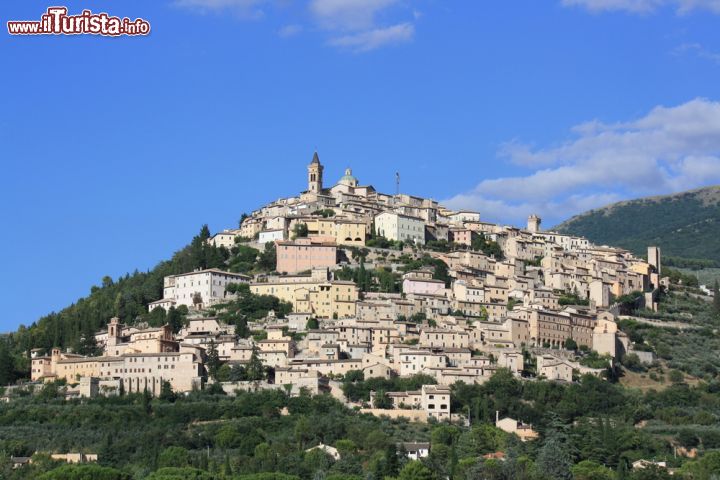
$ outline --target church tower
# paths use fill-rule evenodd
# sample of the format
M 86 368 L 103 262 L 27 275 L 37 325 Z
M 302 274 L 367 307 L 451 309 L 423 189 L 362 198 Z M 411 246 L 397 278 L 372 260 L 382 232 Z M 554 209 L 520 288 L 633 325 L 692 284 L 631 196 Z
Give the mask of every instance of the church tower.
M 308 192 L 317 194 L 321 193 L 323 187 L 322 183 L 323 167 L 320 162 L 317 152 L 315 152 L 312 160 L 308 168 Z
M 539 233 L 540 231 L 541 218 L 534 214 L 533 214 L 528 217 L 527 228 L 527 230 L 532 233 Z

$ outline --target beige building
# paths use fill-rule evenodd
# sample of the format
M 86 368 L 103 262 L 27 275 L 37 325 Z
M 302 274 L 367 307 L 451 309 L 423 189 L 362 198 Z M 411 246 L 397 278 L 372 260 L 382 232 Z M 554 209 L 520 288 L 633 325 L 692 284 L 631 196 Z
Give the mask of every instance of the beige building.
M 352 219 L 331 217 L 327 218 L 321 217 L 311 217 L 307 218 L 303 218 L 302 222 L 306 224 L 309 236 L 316 236 L 324 238 L 332 238 L 339 245 L 349 245 L 360 246 L 365 244 L 368 229 L 367 222 L 363 220 L 356 220 Z
M 436 385 L 422 385 L 420 391 L 396 392 L 388 392 L 388 397 L 392 400 L 394 409 L 402 409 L 407 408 L 424 410 L 428 416 L 440 421 L 450 419 L 450 388 L 446 386 Z
M 495 426 L 508 433 L 515 434 L 519 437 L 521 441 L 525 441 L 537 439 L 540 436 L 537 432 L 533 430 L 531 425 L 524 424 L 521 422 L 512 418 L 507 417 L 499 420 L 497 413 Z
M 175 391 L 189 391 L 201 387 L 201 379 L 204 373 L 202 348 L 189 345 L 182 345 L 172 339 L 172 333 L 167 325 L 156 329 L 134 330 L 126 336 L 117 318 L 112 318 L 108 325 L 108 337 L 104 356 L 90 357 L 61 352 L 59 348 L 54 348 L 49 356 L 37 356 L 31 360 L 31 380 L 36 381 L 51 381 L 63 379 L 69 384 L 80 383 L 82 395 L 92 395 L 93 390 L 100 390 L 98 385 L 111 379 L 118 380 L 125 392 L 136 392 L 146 390 L 155 395 L 159 394 L 163 383 L 167 381 Z M 97 378 L 98 382 L 82 380 L 84 377 Z
M 427 347 L 440 348 L 444 348 L 448 347 L 453 348 L 469 348 L 469 336 L 468 332 L 462 331 L 441 329 L 437 328 L 423 328 L 420 335 L 420 340 L 419 344 Z
M 486 303 L 485 288 L 481 285 L 474 285 L 462 280 L 455 280 L 452 285 L 452 291 L 455 299 L 460 302 L 479 303 Z
M 174 391 L 183 392 L 200 388 L 203 369 L 202 360 L 194 352 L 177 352 L 138 354 L 124 354 L 118 357 L 85 357 L 63 354 L 58 349 L 54 349 L 51 357 L 40 357 L 32 360 L 32 381 L 42 380 L 47 381 L 63 379 L 72 384 L 80 381 L 82 377 L 115 378 L 121 380 L 124 392 L 140 392 L 147 390 L 154 395 L 159 395 L 164 381 L 169 382 Z
M 251 292 L 258 295 L 273 295 L 284 301 L 292 303 L 294 312 L 310 313 L 317 317 L 324 318 L 343 318 L 354 317 L 356 312 L 355 308 L 359 293 L 358 289 L 354 282 L 330 280 L 314 271 L 314 275 L 293 277 L 279 277 L 265 281 L 251 284 Z
M 410 376 L 422 373 L 427 369 L 432 369 L 445 368 L 448 364 L 447 356 L 441 353 L 437 353 L 427 350 L 413 350 L 404 352 L 400 355 L 400 361 L 399 370 L 400 376 Z
M 208 243 L 216 247 L 224 247 L 228 249 L 232 248 L 236 243 L 236 237 L 241 236 L 241 230 L 237 229 L 228 229 L 221 232 L 217 233 L 208 239 Z
M 537 376 L 546 378 L 547 380 L 558 381 L 572 382 L 573 374 L 573 366 L 568 362 L 559 358 L 549 355 L 539 355 L 536 360 Z

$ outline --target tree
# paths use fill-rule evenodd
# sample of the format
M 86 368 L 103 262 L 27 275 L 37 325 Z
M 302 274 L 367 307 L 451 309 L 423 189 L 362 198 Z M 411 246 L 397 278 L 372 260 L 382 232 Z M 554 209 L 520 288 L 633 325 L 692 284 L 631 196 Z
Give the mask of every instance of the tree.
M 467 471 L 466 478 L 469 480 L 481 479 L 486 480 L 501 480 L 507 477 L 503 477 L 503 466 L 497 459 L 488 459 L 477 462 Z
M 471 249 L 476 251 L 480 251 L 487 256 L 494 257 L 498 260 L 502 260 L 504 257 L 502 250 L 500 246 L 496 241 L 489 240 L 481 233 L 473 238 L 471 242 Z
M 164 323 L 167 323 L 172 329 L 173 333 L 177 333 L 181 330 L 185 323 L 185 317 L 187 314 L 187 306 L 182 305 L 177 308 L 173 306 L 170 307 L 164 319 Z M 164 312 L 164 309 L 160 308 L 153 309 L 153 312 L 158 311 L 158 310 Z
M 176 467 L 165 467 L 158 470 L 145 477 L 146 480 L 214 480 L 216 477 L 205 471 L 199 469 L 188 467 L 184 467 L 180 468 Z
M 258 267 L 265 271 L 271 272 L 276 270 L 277 266 L 276 249 L 274 242 L 267 242 L 262 253 L 259 256 L 257 264 L 258 264 Z
M 689 478 L 701 480 L 710 480 L 715 478 L 720 472 L 720 451 L 712 451 L 704 454 L 700 459 L 688 462 L 683 465 L 681 472 L 683 474 L 683 478 Z
M 403 467 L 398 476 L 398 480 L 433 480 L 434 476 L 431 470 L 429 469 L 419 461 L 410 461 Z
M 309 232 L 308 227 L 305 223 L 296 223 L 293 228 L 292 232 L 292 239 L 301 238 L 307 237 Z
M 355 454 L 357 451 L 357 445 L 352 440 L 346 439 L 340 439 L 334 444 L 341 456 Z
M 594 461 L 588 460 L 583 460 L 571 468 L 572 475 L 574 480 L 615 480 L 615 473 L 610 469 Z
M 623 356 L 622 360 L 622 364 L 628 369 L 634 371 L 642 369 L 642 363 L 639 357 L 636 353 L 630 353 Z
M 163 381 L 161 386 L 161 390 L 160 394 L 158 398 L 164 401 L 174 402 L 177 397 L 169 381 Z
M 713 292 L 713 308 L 716 314 L 720 314 L 720 288 L 718 280 L 716 279 L 714 283 Z
M 385 451 L 384 466 L 384 472 L 383 472 L 386 477 L 392 477 L 398 474 L 400 467 L 399 459 L 397 450 L 395 444 L 388 444 Z
M 100 480 L 131 480 L 130 475 L 114 468 L 106 467 L 90 464 L 82 465 L 63 465 L 37 477 L 40 480 L 83 480 L 87 479 Z
M 252 381 L 260 381 L 264 379 L 266 375 L 265 369 L 263 364 L 259 357 L 258 352 L 257 346 L 253 346 L 252 353 L 249 361 L 246 368 L 246 374 L 247 380 Z
M 216 380 L 219 382 L 226 382 L 231 380 L 232 372 L 232 367 L 227 364 L 223 364 L 218 370 L 216 376 Z
M 189 465 L 189 454 L 186 448 L 175 446 L 171 446 L 161 452 L 158 458 L 158 465 L 161 467 L 185 467 Z
M 668 377 L 672 383 L 682 383 L 684 380 L 684 376 L 682 372 L 681 371 L 674 369 L 676 370 L 671 370 L 668 375 Z
M 361 259 L 360 264 L 356 272 L 356 276 L 355 281 L 358 287 L 361 292 L 365 292 L 369 291 L 372 283 L 372 274 L 366 270 L 363 259 Z
M 640 469 L 634 469 L 629 476 L 630 479 L 635 480 L 670 480 L 675 477 L 671 476 L 666 468 L 663 468 L 656 465 L 649 465 L 644 468 Z M 708 480 L 712 480 L 709 477 Z
M 0 339 L 0 387 L 14 383 L 15 379 L 16 379 L 14 365 L 14 360 L 4 340 Z
M 217 348 L 214 340 L 211 340 L 208 347 L 207 356 L 207 364 L 208 372 L 211 378 L 215 379 L 217 375 L 218 370 L 221 366 L 221 362 Z
M 537 458 L 537 467 L 540 472 L 550 478 L 560 480 L 568 480 L 572 477 L 570 469 L 573 464 L 572 459 L 568 451 L 568 446 L 563 434 L 553 432 L 546 438 Z
M 384 390 L 380 390 L 375 393 L 373 400 L 373 407 L 380 409 L 388 409 L 392 408 L 392 401 L 389 397 Z
M 577 350 L 578 346 L 576 342 L 576 341 L 571 338 L 567 338 L 564 343 L 564 348 L 567 350 Z
M 306 324 L 306 329 L 309 330 L 315 330 L 319 329 L 319 323 L 317 319 L 317 318 L 313 317 L 309 318 Z
M 164 325 L 167 321 L 167 314 L 164 308 L 155 308 L 143 317 L 146 319 L 146 320 L 151 327 L 158 327 Z

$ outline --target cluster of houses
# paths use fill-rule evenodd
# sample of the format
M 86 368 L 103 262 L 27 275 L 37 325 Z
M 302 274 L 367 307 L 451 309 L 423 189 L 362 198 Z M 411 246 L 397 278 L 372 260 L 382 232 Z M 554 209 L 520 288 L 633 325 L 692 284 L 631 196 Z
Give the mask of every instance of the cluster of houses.
M 584 367 L 576 360 L 575 348 L 618 358 L 629 346 L 628 338 L 616 328 L 616 298 L 636 291 L 647 292 L 648 302 L 660 281 L 660 250 L 650 246 L 647 261 L 621 249 L 592 245 L 587 239 L 540 230 L 541 219 L 532 214 L 525 229 L 482 222 L 477 212 L 451 211 L 432 200 L 401 194 L 381 194 L 371 186 L 361 186 L 349 169 L 334 187 L 323 188 L 323 170 L 316 153 L 308 168 L 308 189 L 299 196 L 274 201 L 246 217 L 239 228 L 218 233 L 208 241 L 231 249 L 239 239 L 276 243 L 277 273 L 252 277 L 211 268 L 165 277 L 163 298 L 150 304 L 148 309 L 188 306 L 188 325 L 175 335 L 168 326 L 157 328 L 123 325 L 115 318 L 95 338 L 104 351 L 101 357 L 84 357 L 55 349 L 50 352 L 33 352 L 32 380 L 65 379 L 82 396 L 146 390 L 157 395 L 166 381 L 178 392 L 200 388 L 206 377 L 207 352 L 212 343 L 223 362 L 245 364 L 255 355 L 275 373 L 271 388 L 289 387 L 293 391 L 329 392 L 345 401 L 338 380 L 350 371 L 362 371 L 365 378 L 426 374 L 436 381 L 413 392 L 388 392 L 393 414 L 450 420 L 450 386 L 457 381 L 481 385 L 502 367 L 521 377 L 532 363 L 535 377 L 568 382 L 586 373 L 599 375 L 601 371 Z M 246 283 L 253 294 L 272 295 L 292 304 L 292 312 L 284 318 L 269 317 L 249 325 L 251 330 L 266 332 L 262 339 L 238 338 L 234 329 L 208 314 L 208 308 L 235 297 L 228 285 Z M 360 268 L 351 250 L 364 245 L 371 234 L 405 244 L 403 251 L 369 247 L 363 268 L 382 267 L 402 274 L 401 293 L 361 292 L 354 282 L 337 278 L 339 268 Z M 433 267 L 404 271 L 399 255 L 414 259 L 427 254 L 447 264 L 449 279 L 437 279 Z M 504 258 L 496 258 L 470 248 L 480 235 L 500 246 Z M 424 242 L 443 240 L 460 247 L 444 252 L 425 250 Z M 532 438 L 532 429 L 509 418 L 507 428 Z M 307 236 L 292 238 L 299 224 L 306 226 Z M 372 401 L 363 408 L 376 412 Z

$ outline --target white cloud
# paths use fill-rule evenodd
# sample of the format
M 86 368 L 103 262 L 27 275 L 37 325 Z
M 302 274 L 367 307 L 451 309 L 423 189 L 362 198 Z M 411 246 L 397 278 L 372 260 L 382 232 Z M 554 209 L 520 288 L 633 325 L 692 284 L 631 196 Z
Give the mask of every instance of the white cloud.
M 538 213 L 555 222 L 577 213 L 621 199 L 680 191 L 720 182 L 720 103 L 702 99 L 696 99 L 675 107 L 657 107 L 641 118 L 628 122 L 608 124 L 597 121 L 589 122 L 573 128 L 574 138 L 556 147 L 537 149 L 515 142 L 503 146 L 498 153 L 510 162 L 531 169 L 526 175 L 483 180 L 472 191 L 455 196 L 445 201 L 450 207 L 478 209 L 486 218 L 520 222 L 530 213 Z
M 684 43 L 673 49 L 671 53 L 677 56 L 689 53 L 694 53 L 698 57 L 706 59 L 720 65 L 720 54 L 709 50 L 704 47 L 698 43 Z
M 347 35 L 331 39 L 328 43 L 333 46 L 350 49 L 355 52 L 365 52 L 389 45 L 403 43 L 410 41 L 414 35 L 414 26 L 408 22 L 385 28 L 380 28 Z
M 409 42 L 413 39 L 415 31 L 414 23 L 407 21 L 388 25 L 384 22 L 380 21 L 378 17 L 387 16 L 394 6 L 408 6 L 398 0 L 311 0 L 309 6 L 310 12 L 320 28 L 336 33 L 326 42 L 330 45 L 355 52 L 365 52 L 386 46 Z M 420 16 L 419 12 L 412 11 L 407 12 L 416 21 Z
M 295 36 L 299 34 L 304 30 L 301 25 L 293 24 L 289 24 L 291 25 L 286 25 L 282 27 L 278 30 L 278 35 L 283 38 L 287 38 Z
M 562 0 L 562 4 L 566 6 L 574 6 L 581 7 L 593 12 L 614 11 L 624 11 L 632 13 L 651 13 L 662 7 L 669 7 L 673 8 L 680 14 L 684 14 L 694 10 L 708 10 L 715 13 L 720 13 L 720 0 Z
M 383 10 L 398 3 L 398 0 L 311 0 L 309 8 L 311 12 L 323 27 L 331 29 L 354 30 L 367 30 L 373 28 L 375 25 L 376 16 Z
M 412 41 L 415 33 L 415 24 L 421 16 L 420 12 L 411 8 L 412 0 L 301 0 L 298 4 L 306 16 L 307 22 L 292 23 L 286 24 L 277 29 L 277 35 L 281 38 L 293 37 L 304 31 L 319 33 L 324 36 L 328 45 L 352 52 L 366 52 L 386 46 Z M 199 13 L 232 13 L 242 18 L 255 19 L 265 17 L 265 8 L 283 13 L 290 10 L 293 0 L 173 0 L 174 5 Z
M 261 7 L 267 0 L 177 0 L 173 3 L 177 6 L 201 13 L 228 11 L 244 18 L 250 18 L 254 19 L 263 17 L 264 13 Z

